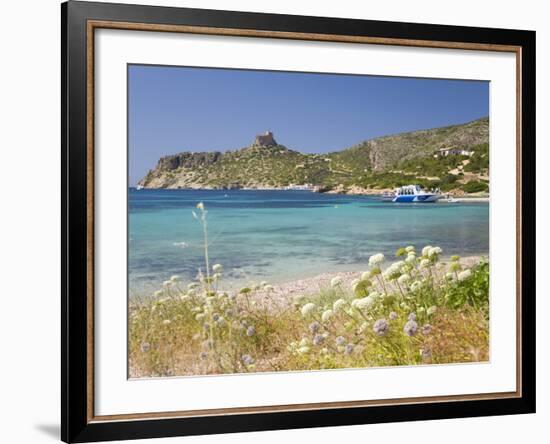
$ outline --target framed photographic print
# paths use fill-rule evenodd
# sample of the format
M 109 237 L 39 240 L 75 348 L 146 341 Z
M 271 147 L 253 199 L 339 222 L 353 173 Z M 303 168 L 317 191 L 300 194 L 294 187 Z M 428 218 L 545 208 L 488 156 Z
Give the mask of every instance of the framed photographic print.
M 62 254 L 62 440 L 78 442 L 524 413 L 535 412 L 535 32 L 524 31 L 68 1 L 62 5 Z

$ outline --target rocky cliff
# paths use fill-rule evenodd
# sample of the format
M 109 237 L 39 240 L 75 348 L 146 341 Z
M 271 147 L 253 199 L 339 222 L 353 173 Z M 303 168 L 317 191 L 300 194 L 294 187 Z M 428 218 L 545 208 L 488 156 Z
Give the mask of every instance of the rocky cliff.
M 471 172 L 477 179 L 487 172 L 488 162 L 489 118 L 484 118 L 464 124 L 386 136 L 364 141 L 347 149 L 326 154 L 304 154 L 287 148 L 277 143 L 271 131 L 258 135 L 250 146 L 235 151 L 217 152 L 188 152 L 162 157 L 157 164 L 138 184 L 150 188 L 277 188 L 291 185 L 311 184 L 330 189 L 335 186 L 374 186 L 373 178 L 379 181 L 381 176 L 388 180 L 383 185 L 391 186 L 401 179 L 419 179 L 425 176 L 432 176 L 433 183 L 454 172 L 460 182 L 470 160 L 468 156 L 451 156 L 445 159 L 436 159 L 436 153 L 442 148 L 453 148 L 477 151 L 476 170 Z

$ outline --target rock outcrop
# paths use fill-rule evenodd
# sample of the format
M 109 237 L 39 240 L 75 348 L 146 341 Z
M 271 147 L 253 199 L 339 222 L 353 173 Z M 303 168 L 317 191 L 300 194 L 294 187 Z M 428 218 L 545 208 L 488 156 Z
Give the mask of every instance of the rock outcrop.
M 277 144 L 275 140 L 272 132 L 268 131 L 264 133 L 256 136 L 253 146 L 276 146 Z
M 428 180 L 425 165 L 432 167 L 434 162 L 441 162 L 440 171 L 428 175 L 443 180 L 445 175 L 453 175 L 453 170 L 447 160 L 434 160 L 434 154 L 442 147 L 455 147 L 472 149 L 483 144 L 488 157 L 489 125 L 488 117 L 468 123 L 381 137 L 362 142 L 347 149 L 326 154 L 304 154 L 287 148 L 277 143 L 272 132 L 267 131 L 257 136 L 251 145 L 238 150 L 222 152 L 186 152 L 162 157 L 157 164 L 138 184 L 145 188 L 263 188 L 270 189 L 309 184 L 316 189 L 338 192 L 364 193 L 368 190 L 389 188 L 403 181 Z M 488 162 L 484 162 L 483 170 L 472 172 L 480 180 L 486 177 Z M 426 159 L 424 164 L 418 163 L 415 159 Z M 465 176 L 457 177 L 459 185 Z M 440 186 L 429 181 L 430 186 Z M 414 165 L 405 163 L 412 160 Z

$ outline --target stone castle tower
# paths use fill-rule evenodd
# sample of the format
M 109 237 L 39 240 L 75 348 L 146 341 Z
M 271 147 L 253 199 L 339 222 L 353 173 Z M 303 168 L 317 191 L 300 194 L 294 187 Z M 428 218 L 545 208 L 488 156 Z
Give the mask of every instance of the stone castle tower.
M 272 132 L 268 131 L 264 133 L 256 136 L 255 140 L 253 145 L 258 146 L 273 146 L 277 145 L 277 143 L 274 138 Z

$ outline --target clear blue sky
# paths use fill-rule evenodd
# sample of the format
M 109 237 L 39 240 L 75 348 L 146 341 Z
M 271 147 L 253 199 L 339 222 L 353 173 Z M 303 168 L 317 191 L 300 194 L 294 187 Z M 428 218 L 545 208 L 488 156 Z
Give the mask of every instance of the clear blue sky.
M 340 150 L 367 139 L 390 134 L 467 122 L 489 114 L 489 83 L 482 81 L 445 80 L 345 75 L 152 66 L 130 65 L 129 70 L 129 177 L 131 186 L 154 167 L 161 156 L 186 151 L 224 151 L 248 146 L 254 139 L 255 135 L 267 130 L 272 130 L 278 143 L 302 152 L 321 153 Z

